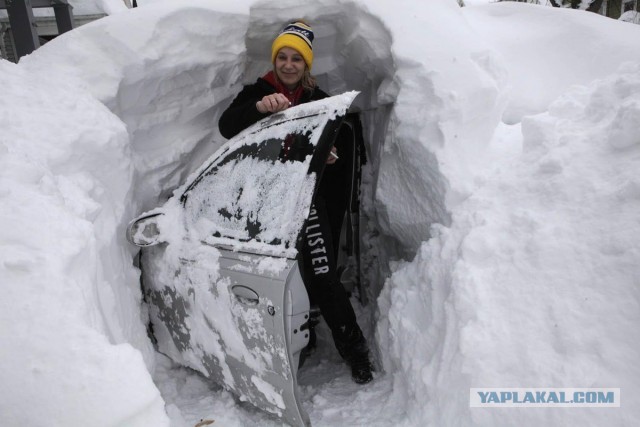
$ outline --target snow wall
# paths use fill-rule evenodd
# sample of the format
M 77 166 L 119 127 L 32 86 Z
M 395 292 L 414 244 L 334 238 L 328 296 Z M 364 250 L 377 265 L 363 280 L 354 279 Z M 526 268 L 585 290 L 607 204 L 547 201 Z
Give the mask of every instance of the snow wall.
M 539 411 L 538 415 L 468 410 L 469 386 L 624 386 L 637 391 L 638 371 L 626 376 L 612 365 L 638 353 L 637 347 L 621 346 L 609 323 L 599 328 L 594 325 L 588 343 L 607 333 L 609 347 L 618 349 L 592 384 L 582 384 L 580 374 L 591 367 L 592 348 L 568 338 L 576 319 L 559 336 L 548 330 L 553 315 L 587 308 L 554 302 L 555 291 L 571 300 L 571 289 L 561 286 L 580 276 L 532 283 L 529 276 L 540 267 L 527 258 L 513 276 L 499 270 L 503 258 L 528 249 L 527 242 L 547 236 L 531 234 L 522 242 L 522 229 L 545 220 L 516 214 L 503 219 L 514 200 L 493 201 L 493 195 L 506 189 L 498 181 L 493 188 L 478 178 L 491 158 L 490 140 L 507 106 L 519 93 L 510 91 L 507 51 L 477 35 L 453 0 L 435 0 L 420 10 L 410 1 L 353 2 L 326 0 L 309 5 L 302 2 L 197 2 L 153 5 L 114 15 L 59 37 L 16 65 L 2 62 L 4 111 L 23 112 L 2 117 L 2 220 L 2 284 L 7 284 L 2 313 L 2 415 L 9 425 L 80 425 L 89 417 L 101 425 L 168 425 L 160 397 L 146 370 L 153 370 L 154 355 L 145 331 L 145 314 L 141 312 L 138 273 L 131 263 L 135 252 L 124 240 L 124 226 L 133 216 L 164 201 L 173 189 L 223 142 L 216 129 L 217 118 L 243 84 L 265 72 L 269 41 L 287 18 L 306 17 L 318 33 L 314 70 L 322 87 L 333 94 L 348 88 L 362 91 L 357 104 L 363 115 L 370 159 L 364 189 L 365 212 L 369 219 L 372 294 L 379 294 L 376 337 L 384 368 L 395 384 L 386 404 L 405 408 L 405 425 L 505 425 L 567 421 L 576 412 Z M 544 153 L 554 152 L 554 141 L 565 141 L 557 123 L 569 118 L 551 115 L 526 122 L 525 137 L 535 166 L 510 165 L 521 177 L 507 186 L 513 193 L 541 173 L 560 174 L 565 156 L 548 163 Z M 598 123 L 613 132 L 623 132 L 624 148 L 604 146 L 614 166 L 637 159 L 637 145 L 631 130 L 616 125 L 638 113 L 635 99 L 611 99 L 609 114 Z M 637 294 L 629 294 L 630 266 L 621 273 L 616 301 L 626 304 L 623 326 L 637 320 Z M 546 309 L 527 323 L 495 327 L 513 315 L 513 302 L 533 299 Z M 534 359 L 539 356 L 546 361 L 571 361 L 575 369 L 565 378 L 565 368 L 541 376 Z M 634 253 L 616 239 L 609 246 L 624 266 Z M 586 99 L 597 87 L 565 101 L 588 112 L 594 109 Z M 492 5 L 474 21 L 476 29 L 487 24 L 494 10 L 521 10 Z M 601 50 L 616 50 L 619 32 L 599 38 Z M 635 84 L 636 69 L 628 68 L 622 85 Z M 522 328 L 536 325 L 549 333 L 527 335 Z M 625 177 L 627 194 L 637 194 L 637 182 Z M 583 16 L 573 13 L 564 24 L 583 23 Z M 496 217 L 515 227 L 504 232 L 503 223 L 487 226 Z M 488 188 L 486 196 L 468 197 L 479 187 Z M 577 419 L 590 420 L 598 414 L 584 410 Z M 391 267 L 395 272 L 382 288 L 380 281 Z M 575 56 L 586 55 L 592 47 L 579 45 Z M 617 420 L 637 419 L 629 408 Z M 584 79 L 602 78 L 605 66 Z M 636 153 L 624 161 L 617 148 Z M 539 188 L 526 193 L 539 203 Z M 536 251 L 549 258 L 555 253 L 539 247 Z M 592 294 L 597 302 L 609 295 Z

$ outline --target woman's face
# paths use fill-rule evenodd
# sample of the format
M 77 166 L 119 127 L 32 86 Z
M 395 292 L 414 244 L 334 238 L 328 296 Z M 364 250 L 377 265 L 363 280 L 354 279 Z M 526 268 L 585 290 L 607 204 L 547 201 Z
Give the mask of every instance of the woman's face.
M 284 86 L 291 90 L 295 89 L 302 79 L 306 66 L 303 57 L 294 49 L 288 47 L 284 47 L 279 50 L 274 63 L 277 76 Z

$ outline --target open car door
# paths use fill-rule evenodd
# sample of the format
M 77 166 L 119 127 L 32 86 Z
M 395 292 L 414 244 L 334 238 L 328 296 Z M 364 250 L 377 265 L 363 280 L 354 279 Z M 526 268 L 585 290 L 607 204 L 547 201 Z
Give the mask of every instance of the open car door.
M 158 349 L 179 364 L 193 368 L 221 384 L 239 397 L 295 426 L 311 424 L 299 399 L 296 375 L 301 351 L 308 342 L 309 301 L 298 266 L 296 245 L 306 219 L 326 161 L 346 111 L 357 94 L 353 92 L 292 108 L 261 121 L 230 140 L 195 173 L 163 207 L 141 216 L 130 224 L 128 236 L 133 243 L 143 247 L 141 258 L 143 288 Z

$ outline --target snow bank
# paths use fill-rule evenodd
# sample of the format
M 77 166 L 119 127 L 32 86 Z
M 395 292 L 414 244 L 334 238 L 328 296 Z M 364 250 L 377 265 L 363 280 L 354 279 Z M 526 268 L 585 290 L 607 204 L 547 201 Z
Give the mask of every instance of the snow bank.
M 620 16 L 619 20 L 621 21 L 630 23 L 635 24 L 640 24 L 640 12 L 630 10 L 626 12 L 625 12 Z
M 517 123 L 526 115 L 544 112 L 550 103 L 574 84 L 585 85 L 598 78 L 602 78 L 615 72 L 620 63 L 631 58 L 638 58 L 638 39 L 640 35 L 640 26 L 620 25 L 617 21 L 595 13 L 565 8 L 555 8 L 523 3 L 501 2 L 482 6 L 461 8 L 462 12 L 469 23 L 501 56 L 509 75 L 509 102 L 503 118 L 506 123 Z
M 149 375 L 155 357 L 144 327 L 146 320 L 140 305 L 139 273 L 133 266 L 134 250 L 124 241 L 124 226 L 136 214 L 152 206 L 190 171 L 190 156 L 213 150 L 208 144 L 216 118 L 207 109 L 236 92 L 230 86 L 242 56 L 213 32 L 225 29 L 229 38 L 243 40 L 245 16 L 216 13 L 209 8 L 175 7 L 162 10 L 133 11 L 105 18 L 61 36 L 15 65 L 1 61 L 3 79 L 2 110 L 12 113 L 2 116 L 0 127 L 3 169 L 2 240 L 2 284 L 11 284 L 3 301 L 2 330 L 5 351 L 2 355 L 2 415 L 8 425 L 81 425 L 95 416 L 97 425 L 168 425 L 163 402 Z M 212 20 L 221 22 L 214 31 L 210 26 Z
M 131 426 L 168 425 L 162 400 L 147 371 L 142 356 L 129 343 L 150 356 L 152 351 L 140 319 L 139 294 L 129 252 L 125 250 L 122 224 L 126 217 L 126 205 L 132 173 L 126 128 L 110 111 L 71 81 L 59 80 L 53 86 L 45 75 L 26 72 L 25 68 L 0 60 L 3 87 L 0 108 L 4 113 L 0 118 L 0 260 L 0 280 L 3 290 L 0 329 L 3 344 L 0 353 L 0 411 L 5 426 L 44 425 L 66 426 L 92 424 L 104 426 L 127 425 Z
M 432 226 L 433 238 L 423 244 L 413 261 L 396 265 L 379 298 L 377 336 L 385 369 L 393 374 L 394 392 L 389 401 L 406 408 L 406 425 L 522 425 L 633 424 L 640 416 L 635 406 L 625 406 L 620 410 L 525 410 L 469 409 L 469 387 L 620 387 L 628 400 L 637 397 L 640 372 L 633 363 L 640 351 L 637 328 L 640 298 L 637 288 L 639 227 L 635 172 L 638 168 L 638 64 L 622 68 L 618 73 L 588 87 L 577 86 L 550 106 L 547 114 L 523 120 L 524 142 L 519 142 L 519 126 L 500 126 L 486 157 L 491 174 L 480 171 L 475 177 L 480 189 L 454 210 L 451 227 Z M 504 118 L 542 110 L 569 85 L 604 75 L 639 50 L 637 29 L 587 14 L 574 12 L 546 15 L 554 9 L 509 4 L 462 9 L 468 21 L 498 49 L 509 71 L 511 99 Z M 564 40 L 578 34 L 596 39 L 587 53 L 576 44 L 564 46 Z M 545 21 L 569 17 L 549 32 Z M 537 40 L 553 33 L 555 43 L 544 43 L 536 50 Z M 597 65 L 586 67 L 585 61 L 600 57 Z M 553 76 L 541 71 L 542 65 L 553 71 Z M 533 82 L 540 98 L 528 88 Z
M 391 84 L 380 88 L 381 93 L 395 100 L 384 141 L 378 154 L 380 163 L 375 165 L 378 175 L 375 198 L 379 224 L 383 232 L 398 239 L 407 253 L 414 253 L 421 242 L 429 238 L 429 225 L 433 223 L 449 224 L 449 211 L 461 200 L 468 196 L 473 187 L 473 176 L 482 158 L 503 108 L 502 87 L 506 76 L 504 69 L 488 46 L 471 30 L 454 2 L 446 1 L 431 2 L 416 14 L 414 2 L 404 1 L 390 3 L 382 1 L 367 5 L 371 11 L 382 19 L 392 35 L 391 49 L 394 56 L 396 70 Z
M 163 6 L 133 9 L 124 14 L 104 18 L 60 37 L 21 61 L 21 65 L 36 73 L 48 64 L 57 64 L 47 69 L 50 78 L 72 79 L 104 104 L 126 124 L 131 140 L 134 175 L 132 212 L 153 208 L 211 153 L 215 147 L 210 144 L 212 135 L 217 135 L 217 116 L 221 110 L 213 107 L 229 100 L 237 90 L 237 84 L 244 57 L 241 42 L 246 31 L 247 16 L 213 10 L 211 3 L 194 1 L 188 6 L 167 3 Z M 221 8 L 232 11 L 245 9 L 239 6 Z
M 640 118 L 640 63 L 623 66 L 617 74 L 586 87 L 576 87 L 553 103 L 549 112 L 523 121 L 524 152 L 512 161 L 504 162 L 494 176 L 456 211 L 451 228 L 434 227 L 434 238 L 423 244 L 414 261 L 401 265 L 389 280 L 379 301 L 380 317 L 378 332 L 381 347 L 389 350 L 384 356 L 385 364 L 400 389 L 407 389 L 409 426 L 425 420 L 447 425 L 633 425 L 640 417 L 639 407 L 624 403 L 620 409 L 539 410 L 469 409 L 468 394 L 469 387 L 621 387 L 624 402 L 633 401 L 640 392 L 640 370 L 635 362 L 640 356 L 640 290 L 638 280 L 640 185 L 636 171 L 640 166 L 640 137 L 636 129 Z
M 634 368 L 638 295 L 633 290 L 638 231 L 630 212 L 638 212 L 638 182 L 629 172 L 637 169 L 637 66 L 631 66 L 596 86 L 577 88 L 553 105 L 548 115 L 523 120 L 525 154 L 519 155 L 519 127 L 498 126 L 498 147 L 488 145 L 507 104 L 507 83 L 511 82 L 506 118 L 516 122 L 524 114 L 541 111 L 572 83 L 587 83 L 612 71 L 637 51 L 637 27 L 584 13 L 503 3 L 459 9 L 452 0 L 429 1 L 425 6 L 409 1 L 255 1 L 156 3 L 111 16 L 58 37 L 16 65 L 0 62 L 3 84 L 0 124 L 2 281 L 5 289 L 0 320 L 4 344 L 0 354 L 1 412 L 9 424 L 80 425 L 92 418 L 100 425 L 167 425 L 160 398 L 146 369 L 153 370 L 154 355 L 145 333 L 134 250 L 123 241 L 124 226 L 133 216 L 158 205 L 222 143 L 216 124 L 219 115 L 243 84 L 266 72 L 270 41 L 285 19 L 307 17 L 316 31 L 314 72 L 323 88 L 335 94 L 348 89 L 362 92 L 356 103 L 363 117 L 370 161 L 364 181 L 363 202 L 368 221 L 368 271 L 385 272 L 389 259 L 416 256 L 412 262 L 396 263 L 379 300 L 378 343 L 391 386 L 360 391 L 354 418 L 368 417 L 366 406 L 378 392 L 395 405 L 387 424 L 401 424 L 397 414 L 406 413 L 405 425 L 565 423 L 607 416 L 622 423 L 639 417 L 635 409 L 625 407 L 618 412 L 512 412 L 467 410 L 469 386 L 620 386 L 625 396 L 637 393 L 638 373 Z M 573 35 L 598 41 L 581 50 Z M 169 406 L 173 421 L 181 418 L 178 408 Z M 232 405 L 226 394 L 216 409 Z M 333 410 L 309 411 L 321 418 Z

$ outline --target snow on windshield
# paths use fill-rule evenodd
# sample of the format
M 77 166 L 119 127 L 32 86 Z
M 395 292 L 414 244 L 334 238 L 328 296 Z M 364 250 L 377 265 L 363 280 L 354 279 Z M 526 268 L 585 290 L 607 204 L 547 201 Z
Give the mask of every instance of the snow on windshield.
M 237 250 L 250 250 L 295 257 L 298 234 L 307 216 L 317 178 L 316 173 L 308 171 L 312 157 L 327 122 L 338 114 L 344 114 L 357 93 L 350 93 L 294 108 L 263 123 L 259 123 L 243 132 L 221 150 L 218 158 L 198 176 L 181 197 L 185 210 L 185 227 L 195 231 L 195 239 L 214 244 L 226 244 Z
M 316 179 L 314 173 L 308 180 L 307 173 L 311 155 L 301 161 L 286 161 L 259 159 L 252 157 L 237 158 L 217 167 L 214 173 L 207 173 L 197 186 L 187 197 L 185 208 L 187 212 L 187 226 L 196 228 L 203 239 L 213 243 L 219 237 L 221 243 L 249 242 L 251 240 L 281 247 L 283 251 L 294 246 L 310 204 Z M 268 140 L 264 145 L 275 145 L 279 151 L 285 139 Z M 303 135 L 296 135 L 296 142 L 302 143 Z

